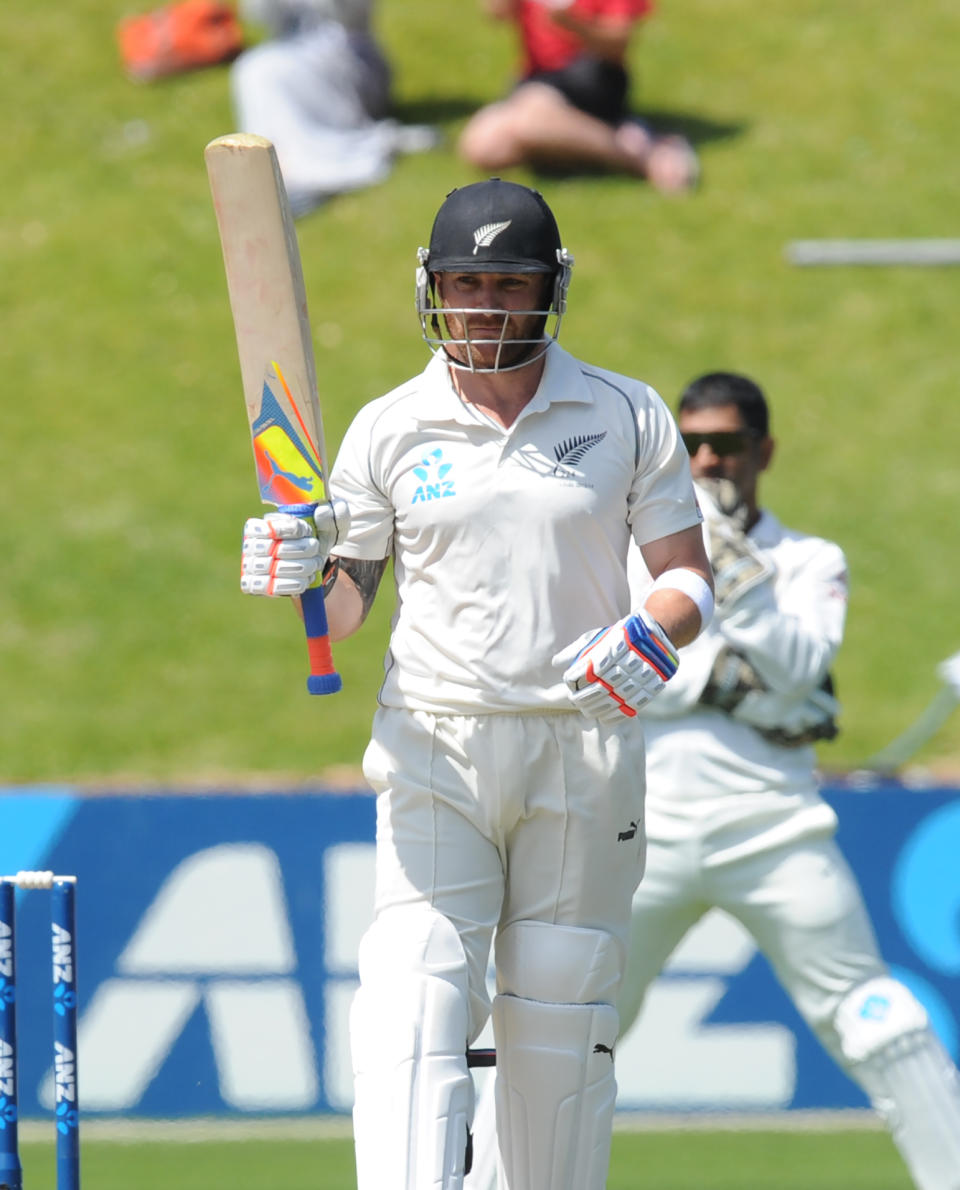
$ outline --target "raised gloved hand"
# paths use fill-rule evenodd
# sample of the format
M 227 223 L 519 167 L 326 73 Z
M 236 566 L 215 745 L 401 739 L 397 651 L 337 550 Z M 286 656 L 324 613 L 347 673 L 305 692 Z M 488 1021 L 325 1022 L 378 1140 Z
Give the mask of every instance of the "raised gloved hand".
M 241 573 L 241 590 L 246 594 L 276 596 L 298 596 L 322 581 L 322 572 L 330 552 L 338 542 L 344 539 L 350 523 L 349 509 L 344 500 L 337 498 L 318 504 L 310 518 L 283 511 L 271 512 L 260 518 L 249 518 L 244 526 Z
M 658 623 L 643 610 L 625 617 L 609 627 L 586 634 L 555 659 L 562 662 L 575 649 L 575 658 L 562 674 L 572 701 L 584 715 L 606 722 L 619 722 L 624 716 L 632 717 L 661 690 L 676 671 L 679 663 L 676 648 Z
M 714 578 L 716 611 L 721 616 L 732 609 L 744 595 L 775 575 L 773 565 L 751 542 L 745 531 L 746 509 L 736 485 L 732 481 L 721 478 L 707 478 L 697 480 L 698 495 L 709 535 L 709 549 Z

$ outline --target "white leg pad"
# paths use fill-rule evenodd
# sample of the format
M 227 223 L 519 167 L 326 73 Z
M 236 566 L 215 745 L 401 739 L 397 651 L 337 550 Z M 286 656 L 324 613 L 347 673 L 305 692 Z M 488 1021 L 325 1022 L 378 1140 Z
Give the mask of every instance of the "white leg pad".
M 496 1110 L 499 1147 L 506 1190 L 603 1190 L 606 1184 L 616 1092 L 613 1054 L 619 1019 L 613 1003 L 624 967 L 623 947 L 605 931 L 537 922 L 517 922 L 503 930 L 497 939 L 498 994 L 492 1008 L 497 1051 Z
M 904 985 L 890 978 L 876 978 L 855 989 L 840 1004 L 834 1021 L 848 1073 L 862 1086 L 877 1111 L 883 1116 L 918 1190 L 960 1190 L 960 1075 L 931 1029 L 925 1009 Z
M 473 1110 L 473 1083 L 466 1065 L 468 1034 L 468 994 L 466 958 L 455 927 L 443 916 L 423 907 L 401 908 L 383 913 L 363 938 L 360 949 L 360 986 L 351 1009 L 350 1028 L 355 1083 L 354 1128 L 358 1190 L 462 1190 L 467 1131 Z
M 606 1186 L 616 1094 L 613 1049 L 618 1029 L 618 1015 L 612 1005 L 551 1004 L 498 995 L 493 1002 L 493 1018 L 498 1050 L 498 1066 L 496 1087 L 499 1146 L 508 1190 L 602 1190 Z
M 625 966 L 625 949 L 612 935 L 600 930 L 520 920 L 501 931 L 496 943 L 498 991 L 525 998 L 557 1003 L 614 1003 Z
M 497 1190 L 498 1182 L 497 1168 L 500 1163 L 500 1150 L 497 1146 L 496 1115 L 496 1075 L 491 1070 L 477 1098 L 477 1105 L 473 1115 L 473 1166 L 464 1179 L 464 1190 Z
M 473 1161 L 471 1170 L 464 1180 L 464 1190 L 498 1190 L 498 1175 L 499 1155 L 496 1126 L 495 1089 L 495 1077 L 492 1071 L 484 1082 L 477 1100 L 472 1127 L 473 1143 Z

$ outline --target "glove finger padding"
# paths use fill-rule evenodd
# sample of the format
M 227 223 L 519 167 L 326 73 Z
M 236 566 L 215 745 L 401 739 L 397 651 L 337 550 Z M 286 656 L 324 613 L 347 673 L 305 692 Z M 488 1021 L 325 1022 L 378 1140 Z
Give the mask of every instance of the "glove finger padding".
M 321 581 L 321 571 L 326 558 L 311 522 L 288 513 L 276 512 L 263 517 L 248 519 L 244 527 L 240 589 L 247 594 L 269 596 L 298 596 Z
M 633 717 L 637 712 L 632 709 L 625 709 L 623 703 L 612 697 L 607 687 L 599 683 L 594 683 L 576 691 L 571 691 L 569 697 L 580 712 L 587 717 L 596 719 L 601 722 L 610 723 L 622 722 L 625 717 Z
M 316 541 L 317 535 L 311 522 L 305 518 L 282 512 L 273 512 L 259 518 L 249 518 L 244 525 L 244 542 L 249 538 L 265 538 L 270 540 L 285 541 L 312 538 Z
M 609 722 L 617 721 L 623 716 L 632 717 L 658 693 L 675 673 L 679 662 L 676 650 L 664 631 L 646 612 L 641 611 L 626 617 L 608 628 L 592 634 L 563 674 L 571 700 L 585 715 Z
M 321 556 L 320 543 L 314 538 L 295 540 L 258 537 L 244 539 L 242 550 L 244 559 L 275 557 L 290 559 L 307 559 Z

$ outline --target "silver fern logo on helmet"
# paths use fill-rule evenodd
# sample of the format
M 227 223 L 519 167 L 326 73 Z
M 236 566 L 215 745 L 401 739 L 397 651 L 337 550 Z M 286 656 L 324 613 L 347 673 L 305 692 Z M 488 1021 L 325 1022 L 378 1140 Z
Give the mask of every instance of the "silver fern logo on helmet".
M 475 230 L 474 235 L 475 245 L 472 255 L 476 255 L 480 247 L 489 247 L 498 235 L 508 228 L 513 220 L 485 224 Z

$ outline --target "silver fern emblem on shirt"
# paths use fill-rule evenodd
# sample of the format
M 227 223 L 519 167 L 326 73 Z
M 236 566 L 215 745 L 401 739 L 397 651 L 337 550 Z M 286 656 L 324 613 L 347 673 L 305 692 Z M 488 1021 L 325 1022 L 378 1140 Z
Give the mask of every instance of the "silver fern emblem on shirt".
M 490 223 L 483 225 L 475 230 L 474 234 L 475 246 L 472 254 L 476 255 L 479 247 L 488 247 L 499 234 L 511 225 L 512 220 L 502 221 L 503 222 Z
M 605 438 L 607 431 L 586 435 L 580 435 L 563 440 L 554 447 L 554 453 L 556 460 L 554 474 L 558 474 L 567 468 L 574 468 L 581 462 L 585 454 Z

